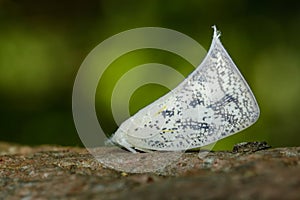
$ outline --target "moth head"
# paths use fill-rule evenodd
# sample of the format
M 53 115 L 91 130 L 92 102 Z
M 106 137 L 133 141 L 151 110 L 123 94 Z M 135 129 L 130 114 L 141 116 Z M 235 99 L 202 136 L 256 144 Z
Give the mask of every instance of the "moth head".
M 116 144 L 121 146 L 134 153 L 136 153 L 136 152 L 133 148 L 133 146 L 129 143 L 128 142 L 126 139 L 126 135 L 125 131 L 120 128 L 119 128 L 112 137 L 111 140 L 113 142 Z

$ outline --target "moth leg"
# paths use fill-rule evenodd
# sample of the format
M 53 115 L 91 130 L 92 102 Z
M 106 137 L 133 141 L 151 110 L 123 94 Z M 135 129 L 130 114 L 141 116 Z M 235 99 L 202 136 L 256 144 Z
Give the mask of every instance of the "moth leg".
M 134 148 L 138 150 L 146 153 L 150 153 L 154 151 L 152 150 L 143 148 L 135 147 Z
M 133 153 L 137 153 L 137 151 L 133 148 L 129 146 L 125 147 L 127 146 L 124 146 L 126 149 Z

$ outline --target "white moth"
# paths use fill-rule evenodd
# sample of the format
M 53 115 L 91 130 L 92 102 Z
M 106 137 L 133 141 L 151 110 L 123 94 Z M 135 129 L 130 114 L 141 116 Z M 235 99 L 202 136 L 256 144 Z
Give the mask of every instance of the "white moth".
M 228 136 L 232 135 L 254 124 L 258 118 L 260 113 L 258 105 L 254 96 L 247 83 L 230 57 L 219 40 L 220 34 L 213 25 L 214 33 L 212 43 L 210 48 L 206 56 L 200 65 L 182 82 L 174 89 L 151 104 L 142 109 L 130 118 L 123 122 L 111 139 L 115 143 L 119 144 L 132 152 L 136 152 L 136 149 L 143 151 L 159 150 L 160 151 L 178 151 L 201 147 L 210 144 Z

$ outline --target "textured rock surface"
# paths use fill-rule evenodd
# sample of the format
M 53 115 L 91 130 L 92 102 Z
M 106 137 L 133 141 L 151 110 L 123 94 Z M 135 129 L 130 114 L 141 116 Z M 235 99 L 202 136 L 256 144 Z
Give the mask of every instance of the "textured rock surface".
M 172 153 L 147 153 L 133 154 L 114 147 L 97 148 L 98 162 L 86 149 L 67 147 L 42 146 L 33 148 L 4 143 L 0 143 L 0 199 L 113 199 L 157 199 L 161 198 L 176 199 L 280 199 L 300 199 L 300 147 L 294 147 L 267 149 L 254 152 L 211 152 L 201 159 L 198 152 L 192 152 L 180 154 Z

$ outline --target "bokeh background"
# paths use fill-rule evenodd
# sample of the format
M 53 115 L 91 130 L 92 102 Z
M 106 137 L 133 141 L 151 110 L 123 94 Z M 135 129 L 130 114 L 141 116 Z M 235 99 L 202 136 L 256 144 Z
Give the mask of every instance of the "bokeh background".
M 0 140 L 30 145 L 49 144 L 80 146 L 82 145 L 75 128 L 72 116 L 72 87 L 77 72 L 83 60 L 94 47 L 107 38 L 122 31 L 138 27 L 156 26 L 174 29 L 190 36 L 208 49 L 212 38 L 212 25 L 216 24 L 222 33 L 221 41 L 235 62 L 253 90 L 261 109 L 261 116 L 256 124 L 244 131 L 217 143 L 216 149 L 230 149 L 236 142 L 264 140 L 274 147 L 283 146 L 295 146 L 300 144 L 300 38 L 300 7 L 298 1 L 269 1 L 247 0 L 213 1 L 190 0 L 186 1 L 172 0 L 128 0 L 124 1 L 96 0 L 76 0 L 72 1 L 62 0 L 43 1 L 33 0 L 22 1 L 16 0 L 0 0 Z M 96 98 L 96 108 L 100 123 L 107 134 L 113 133 L 118 127 L 113 120 L 110 108 L 110 98 L 115 83 L 122 74 L 133 67 L 144 63 L 155 62 L 166 64 L 180 70 L 186 77 L 194 68 L 182 58 L 167 52 L 149 49 L 136 51 L 121 57 L 112 64 L 104 78 L 100 80 Z M 132 97 L 129 107 L 132 114 L 169 90 L 159 85 L 145 85 L 137 90 Z

